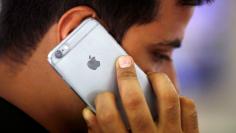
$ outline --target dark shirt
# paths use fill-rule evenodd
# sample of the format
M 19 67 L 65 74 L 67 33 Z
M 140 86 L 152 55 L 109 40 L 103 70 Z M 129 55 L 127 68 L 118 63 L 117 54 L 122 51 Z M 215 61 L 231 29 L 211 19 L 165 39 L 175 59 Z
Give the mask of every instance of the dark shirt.
M 38 123 L 22 111 L 2 98 L 0 96 L 0 132 L 3 133 L 7 132 L 8 133 L 16 132 L 31 133 L 43 133 L 48 132 L 45 128 Z

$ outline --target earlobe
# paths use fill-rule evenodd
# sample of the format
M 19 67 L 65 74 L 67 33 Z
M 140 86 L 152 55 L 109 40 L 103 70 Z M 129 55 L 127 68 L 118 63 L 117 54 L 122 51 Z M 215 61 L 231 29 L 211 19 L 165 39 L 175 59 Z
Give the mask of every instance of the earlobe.
M 58 26 L 58 37 L 60 41 L 66 38 L 70 32 L 72 32 L 76 27 L 80 25 L 83 20 L 89 17 L 91 17 L 96 18 L 96 14 L 94 10 L 86 6 L 79 6 L 72 9 L 71 9 L 64 14 L 59 21 Z

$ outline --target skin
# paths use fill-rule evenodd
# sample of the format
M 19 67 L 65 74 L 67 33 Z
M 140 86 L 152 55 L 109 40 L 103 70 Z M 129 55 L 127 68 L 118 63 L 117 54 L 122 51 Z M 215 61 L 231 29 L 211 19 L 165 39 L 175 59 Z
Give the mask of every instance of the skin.
M 175 70 L 171 61 L 160 58 L 156 55 L 164 55 L 171 58 L 174 47 L 169 43 L 178 40 L 182 40 L 184 35 L 184 31 L 192 15 L 193 8 L 191 7 L 177 5 L 175 0 L 162 0 L 162 5 L 158 16 L 153 22 L 143 25 L 134 25 L 129 28 L 122 41 L 122 46 L 133 58 L 131 62 L 135 62 L 148 74 L 158 101 L 156 102 L 157 106 L 157 111 L 160 117 L 157 121 L 153 121 L 147 108 L 133 69 L 133 65 L 127 68 L 121 68 L 117 61 L 117 74 L 120 94 L 131 125 L 132 132 L 179 132 L 194 133 L 198 132 L 196 109 L 193 101 L 185 97 L 181 97 L 178 93 Z M 5 62 L 0 62 L 0 75 L 6 75 L 0 78 L 0 96 L 4 98 L 25 112 L 45 127 L 52 132 L 71 132 L 88 130 L 82 117 L 82 110 L 86 107 L 79 98 L 64 82 L 49 65 L 46 59 L 49 52 L 51 50 L 87 17 L 92 17 L 96 18 L 96 13 L 88 7 L 79 6 L 70 10 L 63 15 L 59 22 L 53 24 L 49 30 L 38 44 L 38 47 L 28 59 L 26 65 L 20 65 L 14 64 L 10 66 Z M 119 113 L 116 108 L 113 94 L 106 92 L 98 95 L 95 101 L 97 112 L 96 116 L 87 109 L 85 109 L 83 114 L 89 128 L 89 132 L 126 132 L 124 125 L 120 119 Z

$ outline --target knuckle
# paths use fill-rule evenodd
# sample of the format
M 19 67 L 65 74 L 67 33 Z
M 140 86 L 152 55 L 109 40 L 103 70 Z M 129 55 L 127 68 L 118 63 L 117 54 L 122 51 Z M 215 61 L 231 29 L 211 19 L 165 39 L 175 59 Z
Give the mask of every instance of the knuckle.
M 105 114 L 105 112 L 99 115 L 98 114 L 98 119 L 100 122 L 98 123 L 106 125 L 112 123 L 116 117 L 115 113 L 111 112 L 112 111 L 108 112 L 108 110 Z
M 170 105 L 170 106 L 179 104 L 179 96 L 175 93 L 170 93 L 172 92 L 163 94 L 163 100 L 166 101 L 167 104 Z
M 193 121 L 197 120 L 198 117 L 197 112 L 198 111 L 195 111 L 191 112 L 189 116 L 190 116 L 190 117 Z
M 195 133 L 199 132 L 198 121 L 198 115 L 197 111 L 196 106 L 193 100 L 189 98 L 185 97 L 181 97 L 181 105 L 182 103 L 186 111 L 186 116 L 188 117 L 189 121 L 188 128 L 191 129 L 192 132 L 197 132 Z
M 143 100 L 138 95 L 134 93 L 134 95 L 126 95 L 126 96 L 123 101 L 124 105 L 127 109 L 132 109 L 130 110 L 136 109 L 141 105 Z
M 178 106 L 174 105 L 170 105 L 166 107 L 164 111 L 165 111 L 166 115 L 167 122 L 168 120 L 171 124 L 171 122 L 175 122 L 179 112 L 178 110 Z
M 117 114 L 116 114 L 115 110 L 113 110 L 111 106 L 108 106 L 107 102 L 109 103 L 111 101 L 115 99 L 115 97 L 113 93 L 109 92 L 104 92 L 99 94 L 98 94 L 96 98 L 96 115 L 98 119 L 99 123 L 106 125 L 110 123 L 115 119 L 117 118 Z
M 198 124 L 198 118 L 197 113 L 198 112 L 194 111 L 188 114 L 189 123 L 188 125 L 187 123 L 188 129 L 192 129 L 190 130 L 195 133 L 196 132 L 197 133 L 199 129 Z
M 131 80 L 129 79 L 137 80 L 137 78 L 136 73 L 131 70 L 127 70 L 122 72 L 121 72 L 119 76 L 118 77 L 119 80 Z
M 194 111 L 194 112 L 190 114 L 190 118 L 192 121 L 192 129 L 194 130 L 198 130 L 198 116 L 196 111 Z
M 143 131 L 150 131 L 151 130 L 153 126 L 152 123 L 151 123 L 146 119 L 144 118 L 146 117 L 143 117 L 139 115 L 140 116 L 137 115 L 134 119 L 134 123 L 133 123 L 136 128 L 137 126 L 138 130 Z
M 165 107 L 163 111 L 165 112 L 166 116 L 165 116 L 168 122 L 169 120 L 170 124 L 171 122 L 175 122 L 176 121 L 178 116 L 179 116 L 180 111 L 180 107 L 179 100 L 178 96 L 173 95 L 175 96 L 173 96 L 167 95 L 164 100 L 166 100 Z

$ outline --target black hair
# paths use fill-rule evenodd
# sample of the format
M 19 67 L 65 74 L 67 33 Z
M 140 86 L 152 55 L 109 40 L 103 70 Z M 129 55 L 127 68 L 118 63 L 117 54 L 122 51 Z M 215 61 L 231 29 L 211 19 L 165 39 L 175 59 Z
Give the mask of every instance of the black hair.
M 0 57 L 7 57 L 15 62 L 23 63 L 25 58 L 31 55 L 33 51 L 37 48 L 37 44 L 52 25 L 53 24 L 58 21 L 61 16 L 67 11 L 72 8 L 81 5 L 85 5 L 90 7 L 94 9 L 97 13 L 99 18 L 103 20 L 107 24 L 108 30 L 116 39 L 119 43 L 129 27 L 135 24 L 144 24 L 152 21 L 157 14 L 158 8 L 160 4 L 159 0 L 92 0 L 0 0 L 1 4 L 0 5 Z M 213 0 L 179 0 L 180 4 L 193 6 L 211 2 Z

